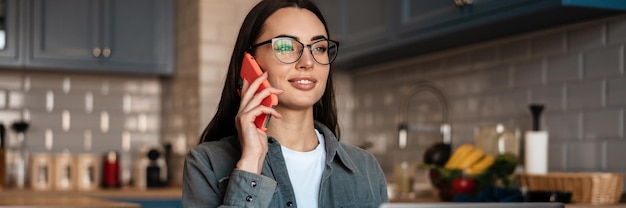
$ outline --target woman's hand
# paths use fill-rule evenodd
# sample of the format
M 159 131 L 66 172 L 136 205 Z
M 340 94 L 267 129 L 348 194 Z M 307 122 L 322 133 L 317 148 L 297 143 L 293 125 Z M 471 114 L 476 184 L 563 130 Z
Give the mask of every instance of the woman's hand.
M 237 115 L 235 119 L 236 126 L 241 144 L 242 148 L 242 154 L 237 166 L 238 169 L 260 174 L 266 153 L 268 148 L 267 143 L 267 136 L 265 132 L 257 128 L 254 122 L 256 117 L 262 114 L 270 114 L 274 117 L 279 118 L 282 116 L 274 109 L 263 105 L 261 105 L 262 100 L 271 94 L 278 94 L 282 93 L 282 90 L 271 87 L 263 90 L 256 94 L 255 93 L 263 81 L 267 79 L 267 71 L 250 84 L 244 80 L 241 93 L 241 101 Z

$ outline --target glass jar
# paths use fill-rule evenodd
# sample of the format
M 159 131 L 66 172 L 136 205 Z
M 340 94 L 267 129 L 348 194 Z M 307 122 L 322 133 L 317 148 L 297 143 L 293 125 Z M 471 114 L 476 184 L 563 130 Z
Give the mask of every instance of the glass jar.
M 495 156 L 499 154 L 510 153 L 519 158 L 520 144 L 520 133 L 518 128 L 508 127 L 502 124 L 484 124 L 486 125 L 481 125 L 475 128 L 475 133 L 474 142 L 476 147 L 481 149 L 487 154 Z

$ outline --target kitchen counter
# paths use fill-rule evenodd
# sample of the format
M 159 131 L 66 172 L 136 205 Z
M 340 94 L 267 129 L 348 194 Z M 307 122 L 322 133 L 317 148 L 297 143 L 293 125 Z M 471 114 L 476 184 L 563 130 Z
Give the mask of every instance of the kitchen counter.
M 110 207 L 131 208 L 140 208 L 140 204 L 117 201 L 127 199 L 180 199 L 182 195 L 181 187 L 169 187 L 171 188 L 140 190 L 132 188 L 110 189 L 106 189 L 90 191 L 45 191 L 19 190 L 7 189 L 0 191 L 0 207 L 38 208 L 41 207 L 69 207 L 78 208 L 85 207 L 106 208 Z
M 409 202 L 422 203 L 428 203 L 441 202 L 438 197 L 431 195 L 424 195 L 426 196 L 422 196 L 414 198 L 398 199 L 400 198 L 391 199 L 389 200 L 393 203 L 405 203 Z M 583 204 L 575 204 L 573 203 L 565 204 L 565 208 L 626 208 L 626 202 L 624 202 L 625 198 L 626 197 L 622 196 L 622 200 L 621 202 L 617 204 L 605 205 Z

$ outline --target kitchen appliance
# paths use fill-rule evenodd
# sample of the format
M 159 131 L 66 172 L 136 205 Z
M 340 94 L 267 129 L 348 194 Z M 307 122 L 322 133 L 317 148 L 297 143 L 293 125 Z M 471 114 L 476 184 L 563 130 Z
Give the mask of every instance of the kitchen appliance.
M 53 162 L 51 155 L 43 153 L 36 153 L 31 156 L 30 167 L 31 172 L 30 179 L 30 183 L 31 189 L 39 191 L 47 190 L 51 190 L 53 186 L 52 184 L 53 172 L 52 166 Z
M 54 155 L 53 175 L 53 181 L 52 179 L 53 184 L 55 190 L 70 190 L 74 188 L 74 178 L 73 180 L 74 175 L 75 163 L 73 158 L 68 151 L 66 151 L 60 154 Z
M 101 186 L 104 188 L 117 188 L 121 187 L 120 172 L 120 157 L 118 152 L 114 151 L 109 151 L 102 155 L 102 175 Z
M 75 167 L 76 173 L 75 182 L 77 190 L 94 190 L 98 188 L 98 182 L 100 178 L 100 174 L 98 162 L 98 157 L 93 154 L 78 154 L 75 159 L 76 163 Z
M 29 154 L 27 150 L 25 138 L 26 138 L 25 134 L 29 127 L 29 123 L 24 121 L 17 121 L 12 124 L 11 127 L 16 133 L 17 143 L 10 146 L 7 157 L 9 157 L 7 169 L 8 169 L 8 176 L 7 186 L 14 187 L 20 189 L 24 188 L 28 182 L 29 169 Z
M 147 146 L 138 151 L 135 164 L 134 179 L 135 186 L 140 189 L 162 187 L 167 184 L 167 176 L 168 178 L 167 166 L 165 158 L 165 151 L 162 147 L 158 146 Z

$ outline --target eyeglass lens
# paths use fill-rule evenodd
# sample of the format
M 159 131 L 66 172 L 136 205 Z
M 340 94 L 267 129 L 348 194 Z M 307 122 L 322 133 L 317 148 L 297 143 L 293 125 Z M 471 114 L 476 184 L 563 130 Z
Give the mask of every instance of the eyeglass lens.
M 297 61 L 301 58 L 303 50 L 305 45 L 294 39 L 290 38 L 276 38 L 272 40 L 272 47 L 275 55 L 278 60 L 284 63 L 293 63 Z M 336 43 L 332 41 L 326 40 L 318 40 L 309 45 L 307 45 L 312 55 L 316 62 L 323 65 L 330 64 L 336 57 L 338 48 Z

